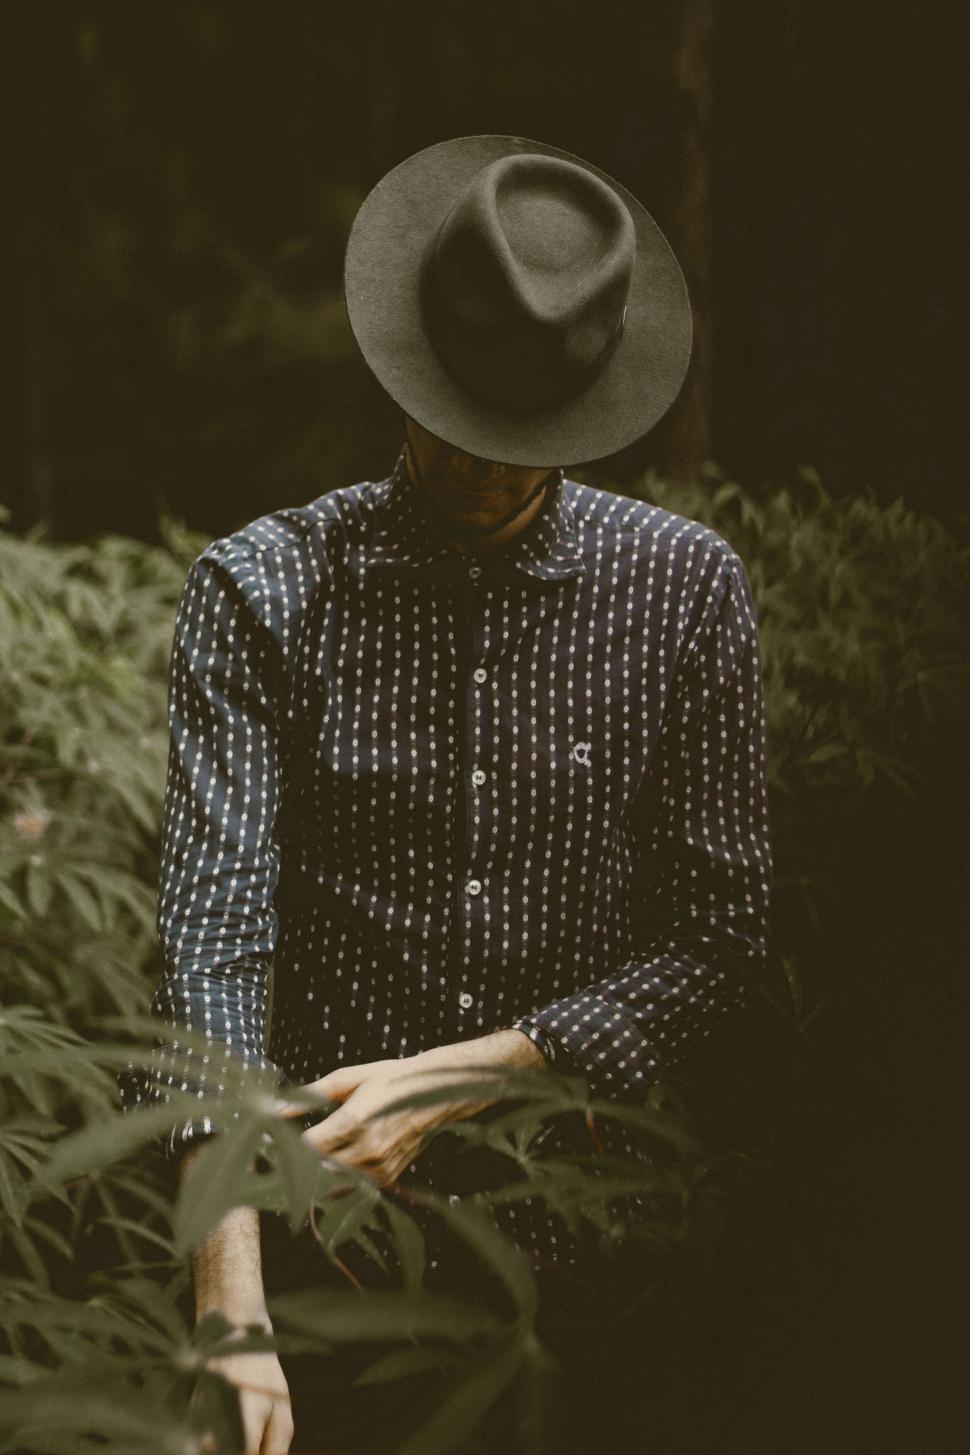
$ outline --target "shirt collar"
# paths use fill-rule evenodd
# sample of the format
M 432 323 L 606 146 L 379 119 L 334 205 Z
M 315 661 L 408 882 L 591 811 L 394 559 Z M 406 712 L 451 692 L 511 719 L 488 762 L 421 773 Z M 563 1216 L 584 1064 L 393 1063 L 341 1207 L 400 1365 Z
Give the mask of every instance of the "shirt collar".
M 406 450 L 402 448 L 391 475 L 374 487 L 374 506 L 369 533 L 351 552 L 349 564 L 359 576 L 371 568 L 405 570 L 422 567 L 435 578 L 464 573 L 470 559 L 458 551 L 412 479 L 406 463 Z M 539 511 L 526 528 L 508 543 L 482 554 L 479 559 L 486 568 L 502 565 L 537 583 L 561 583 L 585 573 L 573 508 L 566 494 L 564 471 L 558 468 Z

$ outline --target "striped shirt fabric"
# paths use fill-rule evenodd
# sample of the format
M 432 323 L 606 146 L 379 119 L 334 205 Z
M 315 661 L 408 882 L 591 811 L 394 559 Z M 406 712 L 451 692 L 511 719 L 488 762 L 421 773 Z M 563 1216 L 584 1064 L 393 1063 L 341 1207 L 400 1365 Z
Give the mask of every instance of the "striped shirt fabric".
M 202 1030 L 213 1048 L 190 1088 L 217 1087 L 220 1054 L 272 1068 L 282 1084 L 306 1083 L 341 1065 L 403 1056 L 511 1026 L 526 1032 L 557 1067 L 585 1076 L 594 1094 L 643 1100 L 655 1080 L 692 1076 L 749 1003 L 764 965 L 771 866 L 765 781 L 762 675 L 755 609 L 742 560 L 717 532 L 675 513 L 554 474 L 539 512 L 513 541 L 470 557 L 455 548 L 402 453 L 390 477 L 331 490 L 306 505 L 278 510 L 210 544 L 190 567 L 176 618 L 170 673 L 170 738 L 157 918 L 164 970 L 150 1009 L 170 1027 Z M 128 1067 L 119 1079 L 124 1109 L 168 1096 L 165 1075 L 148 1083 Z M 174 1130 L 163 1144 L 169 1156 L 218 1126 L 202 1113 Z M 273 966 L 272 1018 L 267 1017 L 269 964 Z

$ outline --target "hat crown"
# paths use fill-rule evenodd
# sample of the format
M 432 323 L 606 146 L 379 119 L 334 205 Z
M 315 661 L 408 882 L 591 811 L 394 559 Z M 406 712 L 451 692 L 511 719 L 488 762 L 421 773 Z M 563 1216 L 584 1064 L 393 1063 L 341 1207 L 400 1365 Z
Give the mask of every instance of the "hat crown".
M 620 337 L 636 254 L 636 229 L 624 201 L 604 180 L 572 162 L 535 153 L 518 153 L 498 158 L 473 175 L 429 242 L 422 269 L 422 315 L 429 340 L 448 371 L 482 399 L 513 409 L 534 410 L 561 404 L 585 388 L 603 366 Z

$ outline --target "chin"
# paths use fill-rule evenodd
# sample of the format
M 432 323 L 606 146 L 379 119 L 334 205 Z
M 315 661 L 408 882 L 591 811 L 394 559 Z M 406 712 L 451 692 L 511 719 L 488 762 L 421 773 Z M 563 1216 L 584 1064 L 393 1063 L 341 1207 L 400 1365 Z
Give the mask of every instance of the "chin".
M 481 528 L 493 525 L 498 517 L 489 512 L 471 509 L 473 510 L 452 510 L 447 513 L 453 524 L 464 527 L 475 528 Z
M 447 493 L 439 496 L 440 503 L 448 512 L 464 518 L 469 516 L 496 517 L 507 507 L 503 497 L 503 492 L 468 490 Z
M 508 493 L 507 486 L 500 481 L 483 482 L 471 479 L 466 481 L 459 478 L 452 483 L 451 488 L 452 492 L 465 496 L 500 497 Z

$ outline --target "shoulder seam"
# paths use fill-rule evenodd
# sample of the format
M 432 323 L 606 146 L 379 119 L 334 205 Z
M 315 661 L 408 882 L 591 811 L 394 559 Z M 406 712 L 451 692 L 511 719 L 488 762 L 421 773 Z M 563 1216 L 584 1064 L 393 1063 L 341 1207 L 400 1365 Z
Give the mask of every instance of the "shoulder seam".
M 332 524 L 343 521 L 340 512 L 319 517 L 306 524 L 294 537 L 291 541 L 280 543 L 268 542 L 261 546 L 249 541 L 233 545 L 234 535 L 226 535 L 216 538 L 201 551 L 196 559 L 201 559 L 210 553 L 219 556 L 232 553 L 237 554 L 243 559 L 252 560 L 274 551 L 283 551 L 296 548 L 315 531 L 324 531 Z M 242 534 L 257 522 L 254 521 L 243 527 L 238 534 Z M 364 482 L 365 485 L 371 485 L 375 482 Z
M 741 560 L 736 550 L 716 528 L 696 518 L 682 514 L 650 500 L 575 481 L 568 481 L 577 489 L 573 499 L 579 504 L 580 491 L 592 497 L 614 498 L 626 503 L 641 507 L 644 511 L 668 520 L 680 522 L 692 528 L 691 534 L 707 541 L 716 551 L 722 563 L 730 566 Z M 654 528 L 649 514 L 644 520 L 627 522 L 632 531 Z

